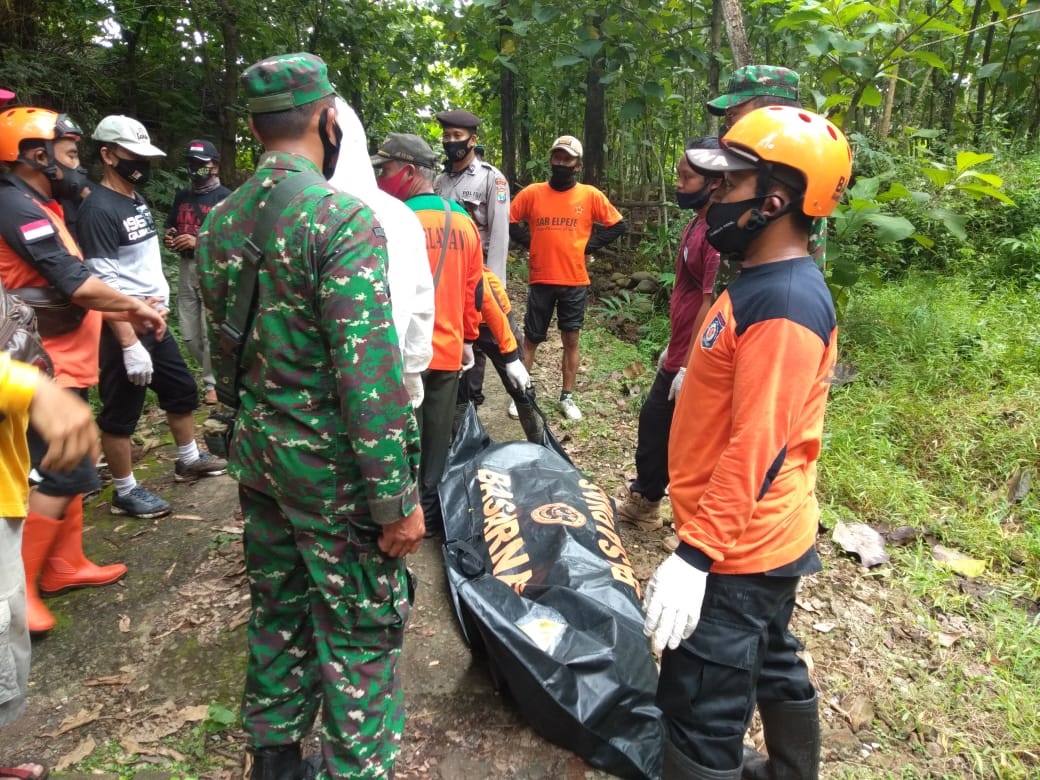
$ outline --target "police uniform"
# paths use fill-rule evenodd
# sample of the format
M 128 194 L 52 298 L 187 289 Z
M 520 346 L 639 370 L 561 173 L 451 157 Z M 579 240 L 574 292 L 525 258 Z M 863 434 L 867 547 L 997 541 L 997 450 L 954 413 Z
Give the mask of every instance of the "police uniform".
M 396 670 L 409 608 L 407 573 L 403 559 L 384 557 L 377 544 L 382 527 L 410 515 L 418 505 L 419 438 L 405 386 L 387 289 L 385 240 L 369 209 L 354 197 L 317 183 L 297 194 L 274 224 L 257 283 L 257 312 L 244 349 L 239 413 L 231 448 L 231 474 L 238 480 L 245 523 L 244 546 L 252 603 L 248 634 L 249 653 L 242 715 L 254 757 L 270 762 L 268 776 L 294 776 L 300 767 L 276 768 L 283 752 L 298 763 L 299 745 L 322 708 L 322 766 L 317 778 L 370 778 L 390 776 L 404 726 L 403 697 Z M 302 171 L 318 171 L 313 162 L 296 154 L 270 150 L 261 158 L 254 176 L 208 214 L 200 232 L 196 256 L 213 338 L 234 305 L 243 248 L 274 185 Z M 246 69 L 241 78 L 253 115 L 306 105 L 334 93 L 321 58 L 303 53 L 270 57 Z
M 504 176 L 497 168 L 477 157 L 473 146 L 474 154 L 467 166 L 456 171 L 449 162 L 445 171 L 435 179 L 434 190 L 440 196 L 463 205 L 477 226 L 482 245 L 484 263 L 500 280 L 506 280 L 508 259 L 510 194 L 508 184 Z M 478 343 L 474 348 L 475 365 L 460 379 L 461 392 L 478 406 L 484 402 L 483 385 L 487 357 Z M 465 110 L 457 109 L 436 114 L 436 118 L 443 127 L 457 127 L 476 133 L 480 118 Z

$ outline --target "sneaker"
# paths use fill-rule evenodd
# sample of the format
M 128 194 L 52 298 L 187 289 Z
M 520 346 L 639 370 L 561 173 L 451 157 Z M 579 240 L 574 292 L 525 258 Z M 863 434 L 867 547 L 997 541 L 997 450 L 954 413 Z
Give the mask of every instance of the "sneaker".
M 516 404 L 515 400 L 511 400 L 507 412 L 509 418 L 514 419 L 519 419 L 519 415 Z
M 642 531 L 653 531 L 663 526 L 663 520 L 659 517 L 660 501 L 651 501 L 647 499 L 640 493 L 624 488 L 624 499 L 619 505 L 617 511 L 618 517 L 623 521 L 629 523 Z
M 218 399 L 215 389 L 211 387 L 206 389 L 204 395 L 203 399 L 203 403 L 210 406 L 217 405 Z
M 225 474 L 227 470 L 227 461 L 202 450 L 198 460 L 190 464 L 186 464 L 181 460 L 175 461 L 175 481 L 182 482 L 195 480 L 201 477 L 212 477 Z
M 559 401 L 559 406 L 564 415 L 568 420 L 575 421 L 581 420 L 583 416 L 581 412 L 576 405 L 572 397 L 568 395 Z
M 140 485 L 136 485 L 131 492 L 124 496 L 114 494 L 111 503 L 110 510 L 112 514 L 121 515 L 127 515 L 142 519 L 150 519 L 165 516 L 171 512 L 171 507 L 169 503 Z

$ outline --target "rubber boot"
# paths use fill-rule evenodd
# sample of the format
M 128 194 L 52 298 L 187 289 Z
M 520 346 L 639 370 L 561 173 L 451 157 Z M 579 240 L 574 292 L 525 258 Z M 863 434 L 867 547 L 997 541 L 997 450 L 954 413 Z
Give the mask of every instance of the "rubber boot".
M 722 770 L 711 769 L 698 764 L 683 753 L 669 741 L 665 745 L 662 770 L 662 780 L 741 780 L 741 768 Z
M 759 702 L 759 710 L 763 725 L 768 758 L 746 747 L 741 777 L 753 780 L 816 780 L 819 775 L 820 751 L 820 734 L 818 704 L 818 696 L 803 701 Z
M 83 587 L 97 587 L 115 582 L 126 574 L 127 568 L 121 563 L 98 567 L 84 555 L 82 546 L 83 524 L 83 495 L 78 495 L 68 504 L 56 538 L 42 569 L 39 581 L 39 588 L 42 593 L 52 594 Z
M 544 421 L 542 417 L 534 408 L 532 404 L 524 402 L 517 402 L 516 407 L 519 420 L 527 440 L 532 443 L 541 444 L 543 440 L 544 432 Z
M 299 780 L 304 777 L 305 765 L 302 759 L 301 747 L 299 743 L 292 743 L 287 745 L 253 748 L 248 751 L 246 773 L 248 780 Z
M 23 526 L 22 555 L 26 578 L 26 612 L 29 631 L 33 633 L 41 633 L 51 630 L 55 625 L 54 617 L 42 602 L 37 587 L 38 578 L 62 525 L 61 521 L 55 520 L 29 511 Z

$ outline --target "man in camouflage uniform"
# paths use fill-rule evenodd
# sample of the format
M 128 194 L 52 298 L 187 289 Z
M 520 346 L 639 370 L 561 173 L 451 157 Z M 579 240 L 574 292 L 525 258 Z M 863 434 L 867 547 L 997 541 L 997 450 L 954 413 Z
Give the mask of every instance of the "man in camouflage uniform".
M 750 65 L 739 68 L 732 73 L 726 92 L 713 100 L 705 102 L 709 112 L 723 118 L 719 133 L 720 137 L 741 118 L 755 109 L 773 105 L 798 107 L 799 74 L 787 68 L 767 65 Z M 810 235 L 809 250 L 817 266 L 826 276 L 826 219 L 821 218 L 814 221 Z M 739 264 L 723 255 L 716 279 L 716 296 L 739 274 Z
M 407 394 L 387 290 L 385 239 L 370 210 L 355 198 L 315 182 L 293 197 L 268 236 L 257 282 L 256 312 L 243 349 L 239 413 L 230 451 L 230 471 L 240 481 L 240 500 L 245 520 L 244 547 L 252 604 L 248 633 L 249 655 L 242 711 L 252 759 L 251 780 L 283 780 L 308 776 L 299 746 L 321 708 L 323 713 L 320 779 L 390 777 L 404 724 L 403 697 L 396 671 L 409 606 L 409 588 L 404 556 L 418 549 L 425 530 L 418 499 L 419 437 Z M 251 128 L 266 150 L 253 177 L 210 212 L 200 232 L 197 251 L 202 286 L 214 343 L 233 306 L 241 275 L 243 248 L 273 187 L 290 176 L 333 172 L 339 147 L 334 93 L 321 58 L 302 53 L 270 57 L 246 69 L 241 78 L 248 101 Z
M 445 170 L 433 181 L 436 195 L 458 202 L 465 208 L 476 224 L 481 240 L 485 265 L 505 284 L 507 280 L 507 259 L 509 236 L 510 191 L 505 177 L 497 168 L 483 160 L 483 148 L 477 146 L 479 118 L 468 111 L 458 109 L 435 114 L 442 128 L 442 143 L 447 159 Z M 474 350 L 475 365 L 460 381 L 468 398 L 478 406 L 485 400 L 482 390 L 487 358 L 478 345 Z

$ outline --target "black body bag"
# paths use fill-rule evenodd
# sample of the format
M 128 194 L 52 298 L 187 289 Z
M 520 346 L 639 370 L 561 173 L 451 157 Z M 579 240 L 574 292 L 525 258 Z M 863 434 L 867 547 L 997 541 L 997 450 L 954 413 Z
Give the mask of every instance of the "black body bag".
M 625 778 L 659 778 L 665 730 L 655 702 L 657 671 L 644 633 L 639 586 L 615 528 L 614 501 L 562 456 L 547 447 L 525 442 L 491 443 L 471 404 L 453 445 L 439 490 L 446 534 L 443 552 L 454 610 L 473 653 L 486 656 L 496 688 L 509 693 L 527 721 L 545 738 L 577 753 L 591 765 Z

